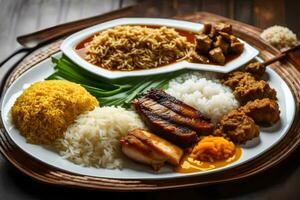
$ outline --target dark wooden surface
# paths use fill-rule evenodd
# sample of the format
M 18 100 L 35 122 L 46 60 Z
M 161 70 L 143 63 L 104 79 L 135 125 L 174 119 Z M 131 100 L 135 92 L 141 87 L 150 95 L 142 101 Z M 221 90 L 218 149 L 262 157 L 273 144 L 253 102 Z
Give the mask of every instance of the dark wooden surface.
M 124 6 L 146 1 L 124 0 L 125 1 L 112 0 L 91 0 L 87 1 L 75 0 L 0 0 L 0 40 L 1 44 L 0 53 L 0 61 L 15 49 L 19 47 L 15 39 L 19 35 L 27 33 L 65 22 L 100 14 Z M 181 15 L 200 10 L 211 12 L 228 17 L 232 18 L 263 28 L 276 24 L 286 25 L 299 35 L 300 31 L 299 14 L 299 3 L 295 0 L 226 0 L 190 0 L 186 1 L 182 0 L 170 1 L 154 0 L 146 2 L 146 5 L 141 8 L 141 13 L 146 16 L 167 17 L 177 15 Z M 299 150 L 290 157 L 279 165 L 257 176 L 234 183 L 203 187 L 202 188 L 179 190 L 169 192 L 165 192 L 136 194 L 135 196 L 139 198 L 153 199 L 162 198 L 178 198 L 193 197 L 199 199 L 300 199 L 300 159 L 298 155 L 300 152 Z M 100 198 L 101 192 L 95 192 L 49 186 L 38 183 L 25 176 L 19 172 L 0 156 L 0 199 L 53 199 L 70 196 L 76 197 L 80 195 L 96 195 Z M 122 198 L 130 197 L 131 194 L 123 194 L 109 193 L 113 197 Z M 8 68 L 10 63 L 4 67 Z M 0 70 L 0 79 L 2 74 Z

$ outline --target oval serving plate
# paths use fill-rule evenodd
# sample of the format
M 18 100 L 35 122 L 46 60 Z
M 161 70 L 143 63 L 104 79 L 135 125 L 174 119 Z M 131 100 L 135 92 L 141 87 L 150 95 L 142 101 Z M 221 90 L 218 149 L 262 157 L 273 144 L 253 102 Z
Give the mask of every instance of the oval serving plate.
M 3 120 L 4 126 L 9 136 L 18 147 L 28 154 L 42 162 L 65 171 L 77 174 L 84 175 L 107 178 L 132 179 L 141 180 L 154 179 L 165 179 L 195 176 L 223 171 L 235 167 L 253 159 L 258 156 L 269 150 L 285 136 L 292 124 L 295 114 L 295 102 L 292 94 L 289 88 L 282 78 L 269 68 L 267 69 L 265 78 L 278 93 L 278 101 L 281 111 L 280 115 L 281 119 L 279 123 L 270 128 L 261 128 L 261 133 L 259 137 L 242 146 L 243 152 L 241 158 L 237 161 L 227 166 L 220 168 L 208 171 L 186 174 L 177 173 L 173 172 L 172 168 L 168 166 L 163 167 L 159 172 L 152 171 L 149 167 L 137 164 L 129 160 L 124 157 L 124 168 L 121 170 L 113 170 L 89 167 L 83 167 L 75 164 L 63 158 L 58 154 L 52 150 L 43 146 L 26 143 L 25 139 L 13 125 L 10 119 L 10 109 L 16 99 L 21 93 L 24 88 L 30 84 L 37 81 L 42 80 L 54 72 L 52 63 L 50 59 L 47 59 L 26 72 L 15 81 L 8 89 L 3 98 L 1 109 L 1 116 Z M 60 53 L 55 56 L 60 56 Z
M 77 44 L 96 33 L 106 29 L 114 27 L 120 25 L 152 25 L 165 26 L 188 31 L 195 32 L 199 32 L 203 28 L 202 24 L 178 20 L 167 19 L 153 18 L 122 18 L 110 21 L 85 29 L 70 36 L 65 39 L 60 48 L 61 48 L 62 52 L 66 55 L 77 64 L 87 70 L 99 76 L 104 77 L 108 79 L 114 79 L 126 77 L 130 77 L 150 75 L 165 73 L 180 70 L 185 68 L 190 69 L 197 70 L 218 72 L 223 73 L 227 73 L 236 69 L 248 62 L 260 53 L 253 47 L 244 41 L 239 39 L 241 42 L 245 44 L 243 53 L 235 59 L 228 62 L 223 66 L 218 65 L 190 63 L 186 61 L 182 61 L 152 69 L 141 70 L 131 71 L 111 71 L 94 65 L 88 62 L 79 56 L 74 50 Z

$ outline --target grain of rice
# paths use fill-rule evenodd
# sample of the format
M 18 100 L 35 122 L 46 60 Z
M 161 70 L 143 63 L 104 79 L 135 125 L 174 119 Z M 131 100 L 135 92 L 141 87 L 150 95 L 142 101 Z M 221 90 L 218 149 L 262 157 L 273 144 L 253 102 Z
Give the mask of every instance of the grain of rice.
M 180 76 L 174 79 L 169 83 L 169 87 L 166 92 L 187 104 L 197 109 L 206 116 L 212 119 L 212 122 L 216 124 L 223 116 L 231 110 L 237 108 L 239 105 L 238 101 L 235 98 L 230 88 L 220 84 L 215 73 L 208 73 L 192 72 Z
M 86 166 L 92 166 L 98 168 L 107 168 L 111 169 L 116 168 L 122 168 L 123 161 L 119 143 L 119 139 L 127 134 L 131 129 L 138 128 L 145 128 L 143 123 L 135 112 L 126 110 L 121 107 L 98 107 L 91 111 L 81 115 L 76 119 L 75 123 L 68 127 L 63 139 L 58 140 L 55 145 L 59 152 L 63 157 L 79 165 Z
M 138 26 L 125 26 L 119 26 L 105 30 L 95 35 L 92 40 L 85 46 L 86 52 L 86 60 L 101 67 L 112 70 L 124 70 L 128 71 L 132 70 L 154 68 L 174 62 L 185 58 L 194 52 L 195 44 L 188 42 L 186 37 L 182 36 L 172 28 L 162 27 L 158 28 L 154 28 Z

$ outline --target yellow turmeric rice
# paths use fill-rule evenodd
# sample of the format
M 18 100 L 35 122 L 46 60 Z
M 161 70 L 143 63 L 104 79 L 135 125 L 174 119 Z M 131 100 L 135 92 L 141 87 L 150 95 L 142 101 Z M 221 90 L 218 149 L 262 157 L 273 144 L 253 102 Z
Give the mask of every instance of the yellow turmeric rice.
M 198 160 L 205 161 L 214 162 L 212 161 L 224 160 L 231 157 L 235 154 L 235 150 L 236 150 L 234 143 L 231 142 L 222 137 L 211 136 L 207 136 L 202 139 L 201 139 L 198 144 L 194 147 L 192 151 L 191 156 Z
M 79 85 L 68 81 L 58 80 L 48 80 L 35 83 L 28 88 L 18 97 L 11 110 L 13 123 L 15 124 L 16 128 L 20 130 L 21 134 L 26 138 L 27 142 L 37 144 L 50 144 L 59 138 L 62 138 L 64 133 L 69 125 L 73 123 L 76 117 L 82 113 L 93 109 L 98 105 L 98 101 L 83 88 Z

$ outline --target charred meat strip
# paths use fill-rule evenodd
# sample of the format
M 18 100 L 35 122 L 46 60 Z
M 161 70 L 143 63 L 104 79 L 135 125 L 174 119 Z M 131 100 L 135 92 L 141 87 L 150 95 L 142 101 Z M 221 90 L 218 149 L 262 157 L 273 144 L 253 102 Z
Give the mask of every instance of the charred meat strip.
M 151 130 L 158 135 L 180 146 L 185 147 L 194 143 L 198 141 L 198 137 L 197 132 L 189 128 L 179 125 L 175 124 L 163 119 L 159 116 L 141 107 L 141 104 L 137 102 L 139 101 L 134 101 L 133 105 L 142 118 L 145 123 L 148 127 Z
M 127 136 L 123 137 L 120 141 L 122 150 L 125 155 L 134 160 L 141 163 L 148 164 L 152 166 L 154 170 L 159 170 L 162 165 L 166 162 L 176 166 L 179 165 L 181 158 L 183 154 L 183 150 L 167 141 L 149 132 L 142 129 L 135 129 L 130 131 Z
M 145 109 L 153 113 L 170 122 L 189 127 L 197 132 L 197 134 L 205 134 L 210 133 L 213 131 L 213 127 L 212 123 L 209 123 L 203 120 L 199 119 L 187 118 L 189 117 L 182 116 L 176 113 L 170 109 L 158 103 L 152 99 L 146 97 L 143 97 L 136 100 L 139 101 L 141 108 Z
M 202 115 L 199 111 L 188 105 L 178 100 L 174 97 L 161 90 L 157 89 L 152 89 L 144 96 L 154 100 L 158 103 L 170 109 L 176 113 L 186 117 L 197 119 L 200 119 L 206 121 L 210 123 L 210 119 Z

